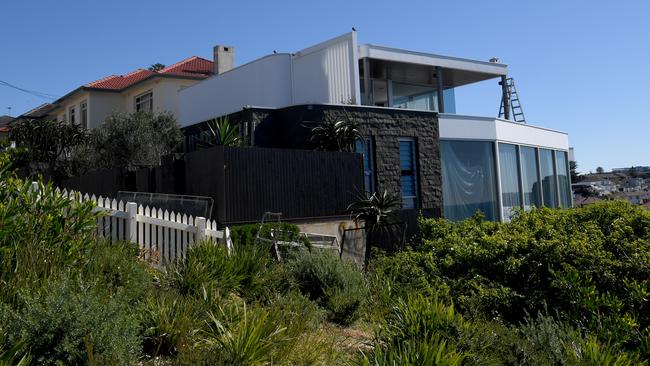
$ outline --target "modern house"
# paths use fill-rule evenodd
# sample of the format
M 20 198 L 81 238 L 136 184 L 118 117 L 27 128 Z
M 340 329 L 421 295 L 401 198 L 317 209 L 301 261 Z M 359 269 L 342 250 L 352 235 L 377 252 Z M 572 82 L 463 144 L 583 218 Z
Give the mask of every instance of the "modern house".
M 572 207 L 568 161 L 568 134 L 516 121 L 518 104 L 509 87 L 508 67 L 493 60 L 486 62 L 358 43 L 354 31 L 294 53 L 273 53 L 179 90 L 178 120 L 185 128 L 190 151 L 193 142 L 200 138 L 202 123 L 215 117 L 229 116 L 232 121 L 237 121 L 254 146 L 280 148 L 308 148 L 310 128 L 328 116 L 353 119 L 363 127 L 366 139 L 358 144 L 358 152 L 363 154 L 364 189 L 368 191 L 388 191 L 401 196 L 403 210 L 447 217 L 454 220 L 465 219 L 480 209 L 489 220 L 508 220 L 516 208 L 530 208 L 534 206 Z M 494 116 L 466 116 L 456 114 L 454 89 L 490 79 L 503 93 L 501 118 Z
M 219 68 L 215 62 L 194 56 L 158 70 L 139 69 L 123 75 L 111 75 L 79 87 L 68 93 L 54 102 L 42 105 L 18 117 L 23 118 L 37 119 L 50 118 L 83 125 L 87 128 L 94 128 L 101 124 L 107 116 L 114 112 L 123 112 L 130 113 L 140 111 L 159 113 L 167 112 L 178 116 L 178 93 L 181 89 L 192 85 L 212 75 L 226 70 L 225 66 L 233 64 L 223 61 Z M 232 50 L 220 48 L 218 53 L 218 46 L 215 50 L 215 58 L 225 58 L 232 58 Z

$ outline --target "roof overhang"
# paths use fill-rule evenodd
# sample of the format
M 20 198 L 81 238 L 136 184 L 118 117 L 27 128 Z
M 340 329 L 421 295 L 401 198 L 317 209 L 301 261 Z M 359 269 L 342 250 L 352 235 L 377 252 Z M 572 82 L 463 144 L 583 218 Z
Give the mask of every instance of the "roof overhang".
M 402 73 L 410 67 L 439 67 L 443 68 L 444 81 L 445 87 L 455 87 L 491 79 L 502 76 L 507 75 L 507 65 L 493 62 L 489 62 L 432 54 L 365 44 L 359 46 L 359 59 L 366 58 L 383 61 Z

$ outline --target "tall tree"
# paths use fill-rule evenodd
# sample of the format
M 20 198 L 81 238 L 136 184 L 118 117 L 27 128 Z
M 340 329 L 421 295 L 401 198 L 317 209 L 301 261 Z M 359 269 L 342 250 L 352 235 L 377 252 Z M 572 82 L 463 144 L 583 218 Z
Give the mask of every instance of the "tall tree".
M 183 135 L 174 117 L 170 114 L 156 114 L 139 112 L 134 114 L 114 113 L 107 118 L 102 125 L 92 130 L 89 143 L 90 150 L 95 152 L 90 165 L 95 168 L 108 168 L 119 167 L 132 168 L 144 166 L 152 166 L 160 164 L 162 157 L 173 152 L 182 142 Z
M 72 153 L 77 147 L 83 145 L 88 141 L 88 135 L 86 129 L 78 124 L 71 124 L 63 121 L 53 120 L 40 120 L 22 119 L 13 124 L 9 139 L 15 141 L 20 153 L 19 164 L 29 169 L 29 175 L 47 174 L 57 179 L 66 177 Z
M 599 166 L 598 168 L 597 166 L 596 172 L 600 174 L 604 173 L 604 169 L 603 168 Z

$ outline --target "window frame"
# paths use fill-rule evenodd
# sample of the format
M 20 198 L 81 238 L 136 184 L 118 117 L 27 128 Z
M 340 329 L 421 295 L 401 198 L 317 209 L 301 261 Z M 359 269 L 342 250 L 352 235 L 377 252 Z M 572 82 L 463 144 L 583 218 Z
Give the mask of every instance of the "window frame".
M 68 107 L 68 122 L 71 124 L 76 124 L 76 105 L 73 105 Z
M 79 103 L 80 108 L 80 122 L 84 128 L 88 129 L 88 101 L 86 100 L 84 100 Z
M 153 90 L 151 89 L 135 96 L 134 97 L 134 112 L 139 112 L 152 113 L 153 111 Z M 139 111 L 138 106 L 146 102 L 150 103 L 149 104 L 148 110 L 140 110 Z M 146 96 L 150 96 L 148 100 L 142 101 L 143 100 L 138 101 L 138 100 Z
M 355 152 L 362 154 L 363 163 L 364 185 L 364 191 L 371 194 L 376 192 L 376 180 L 375 173 L 376 175 L 375 162 L 375 145 L 373 136 L 364 136 L 362 140 L 357 138 L 357 141 L 362 141 L 362 151 L 357 151 L 355 141 Z M 366 177 L 368 177 L 370 187 L 366 187 Z M 369 167 L 366 167 L 366 153 L 367 155 L 368 163 Z
M 398 140 L 399 151 L 400 169 L 400 186 L 401 190 L 400 195 L 402 199 L 402 209 L 416 209 L 420 208 L 420 201 L 419 172 L 419 166 L 417 156 L 418 156 L 417 137 L 399 137 Z M 409 142 L 413 148 L 411 150 L 413 166 L 411 171 L 414 181 L 414 190 L 415 196 L 404 196 L 403 185 L 403 177 L 408 174 L 403 173 L 406 172 L 401 169 L 401 146 L 400 146 L 402 142 Z M 409 207 L 405 206 L 405 199 L 413 199 L 413 207 Z

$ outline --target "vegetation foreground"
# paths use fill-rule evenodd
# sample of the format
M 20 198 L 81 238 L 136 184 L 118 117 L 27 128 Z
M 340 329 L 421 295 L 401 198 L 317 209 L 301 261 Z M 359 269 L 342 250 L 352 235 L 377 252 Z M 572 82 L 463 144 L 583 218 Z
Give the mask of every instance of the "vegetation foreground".
M 579 209 L 561 210 L 541 209 L 519 214 L 511 223 L 484 222 L 479 216 L 457 224 L 441 220 L 421 220 L 421 234 L 407 250 L 391 254 L 374 252 L 366 271 L 329 253 L 298 251 L 284 263 L 275 262 L 268 248 L 252 243 L 257 226 L 234 227 L 235 250 L 229 256 L 221 246 L 201 242 L 190 250 L 186 262 L 155 269 L 141 259 L 138 249 L 129 243 L 110 245 L 95 237 L 95 215 L 90 204 L 72 202 L 55 194 L 50 186 L 37 194 L 8 171 L 6 155 L 0 157 L 0 365 L 26 364 L 51 365 L 79 364 L 98 365 L 311 365 L 643 365 L 650 359 L 650 211 L 621 202 L 607 202 Z

